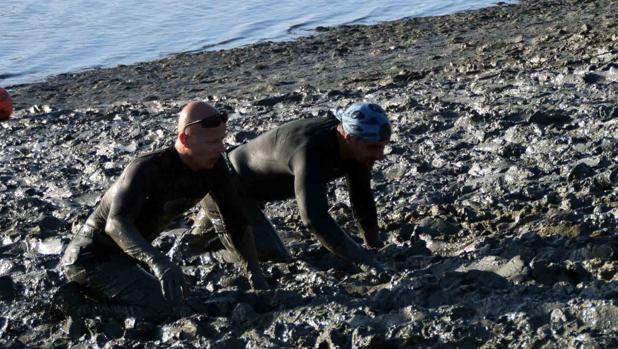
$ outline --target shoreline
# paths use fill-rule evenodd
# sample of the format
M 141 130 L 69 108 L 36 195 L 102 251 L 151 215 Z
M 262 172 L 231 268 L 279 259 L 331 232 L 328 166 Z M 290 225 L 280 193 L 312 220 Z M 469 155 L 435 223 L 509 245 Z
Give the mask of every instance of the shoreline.
M 477 0 L 470 2 L 441 1 L 426 3 L 412 3 L 392 1 L 382 4 L 368 4 L 358 6 L 342 3 L 330 8 L 323 14 L 324 8 L 318 4 L 292 10 L 291 16 L 287 13 L 293 5 L 283 3 L 267 12 L 248 12 L 250 6 L 232 6 L 236 16 L 244 18 L 243 23 L 231 26 L 226 15 L 231 15 L 229 5 L 214 5 L 206 11 L 198 5 L 195 10 L 183 13 L 190 4 L 161 11 L 161 3 L 142 10 L 140 14 L 164 18 L 169 25 L 162 35 L 140 37 L 141 31 L 155 33 L 157 28 L 151 28 L 155 21 L 132 21 L 123 27 L 130 32 L 136 25 L 138 30 L 120 43 L 107 41 L 114 34 L 106 31 L 105 21 L 115 21 L 108 16 L 115 13 L 124 17 L 139 16 L 136 12 L 140 10 L 130 6 L 112 5 L 100 10 L 109 12 L 94 23 L 90 21 L 82 23 L 79 27 L 62 28 L 47 34 L 39 33 L 39 29 L 27 30 L 30 16 L 19 9 L 4 21 L 0 21 L 9 27 L 5 55 L 0 54 L 5 62 L 0 61 L 0 86 L 4 87 L 42 82 L 48 77 L 66 73 L 77 73 L 98 68 L 113 68 L 119 65 L 129 65 L 158 60 L 175 54 L 210 51 L 240 47 L 267 41 L 288 42 L 300 37 L 315 34 L 314 28 L 318 26 L 333 27 L 340 25 L 362 24 L 367 25 L 396 20 L 405 17 L 442 15 L 494 5 L 496 0 Z M 47 54 L 29 55 L 22 45 L 29 41 L 32 35 L 47 36 L 46 41 L 49 47 L 60 45 L 65 49 L 53 52 L 53 57 Z M 188 26 L 179 25 L 195 35 L 179 35 L 174 33 L 177 29 L 172 19 L 181 17 L 190 21 Z M 48 25 L 57 25 L 63 18 L 57 6 L 50 6 L 49 15 L 58 14 L 59 18 Z M 76 34 L 86 41 L 74 42 L 70 39 Z M 87 11 L 76 10 L 73 15 L 89 15 Z M 275 17 L 271 25 L 259 25 L 268 21 L 270 17 Z M 204 21 L 211 23 L 206 29 L 199 26 Z M 97 47 L 97 51 L 85 50 L 86 47 Z M 90 34 L 96 29 L 96 41 Z M 121 46 L 131 48 L 130 52 L 123 50 Z M 211 16 L 219 10 L 220 15 Z M 104 26 L 95 29 L 96 24 Z M 505 0 L 512 3 L 517 0 Z
M 544 48 L 553 51 L 561 62 L 552 66 L 565 66 L 569 60 L 579 59 L 582 50 L 560 50 L 561 41 L 580 34 L 580 26 L 596 27 L 594 18 L 578 17 L 579 24 L 567 23 L 569 5 L 557 7 L 555 12 L 543 2 L 537 4 L 525 1 L 518 5 L 501 5 L 473 11 L 467 11 L 439 17 L 417 17 L 367 26 L 317 27 L 317 34 L 284 42 L 269 42 L 231 49 L 194 53 L 180 53 L 155 61 L 56 75 L 43 82 L 15 86 L 10 89 L 17 110 L 45 103 L 57 109 L 104 105 L 120 101 L 132 103 L 156 100 L 164 101 L 187 100 L 205 95 L 251 99 L 290 93 L 306 88 L 322 90 L 347 90 L 381 88 L 392 82 L 399 83 L 404 80 L 426 82 L 432 79 L 451 79 L 458 74 L 468 75 L 480 72 L 507 70 L 498 66 L 510 63 L 509 69 L 529 70 L 546 66 Z M 539 23 L 550 24 L 560 31 L 559 38 L 542 38 L 546 31 L 539 27 Z M 538 14 L 530 16 L 535 10 Z
M 444 16 L 407 19 L 370 26 L 348 26 L 320 29 L 320 34 L 282 43 L 267 43 L 221 51 L 177 55 L 158 61 L 57 76 L 46 82 L 10 88 L 17 111 L 9 122 L 0 123 L 0 238 L 0 312 L 0 346 L 68 346 L 81 342 L 99 345 L 167 347 L 171 346 L 335 348 L 430 347 L 616 347 L 618 274 L 618 136 L 618 1 L 540 0 L 498 6 Z M 295 259 L 290 263 L 261 263 L 273 290 L 252 292 L 234 266 L 191 254 L 197 238 L 176 233 L 193 222 L 196 211 L 191 211 L 153 243 L 183 266 L 194 287 L 186 302 L 192 314 L 157 325 L 93 319 L 86 324 L 90 333 L 80 340 L 65 334 L 67 321 L 49 316 L 50 297 L 65 280 L 55 267 L 64 247 L 102 194 L 136 155 L 170 145 L 178 111 L 187 100 L 200 98 L 234 114 L 228 123 L 228 144 L 239 143 L 289 120 L 327 115 L 331 109 L 366 99 L 383 105 L 393 123 L 393 140 L 386 150 L 386 159 L 375 165 L 372 181 L 385 248 L 370 252 L 395 272 L 388 279 L 355 270 L 325 251 L 303 226 L 293 200 L 269 203 L 265 209 Z M 330 213 L 349 235 L 358 240 L 343 181 L 335 181 L 329 191 Z
M 314 28 L 315 35 L 304 36 L 291 41 L 261 43 L 225 50 L 173 54 L 159 60 L 106 68 L 95 68 L 80 72 L 71 72 L 49 77 L 41 82 L 14 85 L 10 89 L 15 98 L 16 109 L 38 104 L 57 104 L 61 109 L 76 107 L 86 98 L 89 105 L 110 104 L 118 100 L 125 100 L 132 103 L 147 100 L 191 99 L 201 93 L 223 95 L 234 97 L 246 96 L 252 93 L 262 95 L 291 92 L 306 85 L 326 89 L 350 84 L 345 74 L 354 75 L 367 57 L 378 56 L 384 60 L 375 59 L 366 63 L 372 67 L 371 80 L 380 73 L 377 68 L 384 68 L 384 74 L 393 76 L 399 70 L 417 70 L 404 59 L 408 55 L 423 62 L 431 60 L 432 53 L 427 51 L 428 47 L 436 45 L 437 55 L 445 56 L 451 53 L 443 40 L 459 41 L 454 32 L 463 29 L 471 29 L 470 35 L 475 35 L 480 28 L 467 28 L 467 22 L 473 22 L 484 16 L 501 16 L 501 12 L 518 5 L 506 4 L 485 8 L 486 15 L 478 15 L 479 10 L 470 10 L 437 17 L 420 17 L 408 18 L 371 25 L 358 25 Z M 424 67 L 430 71 L 450 62 L 446 58 Z M 258 85 L 252 88 L 234 86 L 241 85 Z M 270 74 L 276 74 L 285 79 L 276 79 Z M 392 33 L 396 38 L 381 37 Z M 228 81 L 233 78 L 241 78 L 238 82 Z M 162 88 L 155 88 L 158 83 L 164 84 Z M 444 28 L 455 23 L 455 28 Z M 340 41 L 340 36 L 350 37 Z M 54 91 L 44 93 L 37 90 Z M 408 37 L 408 29 L 413 34 Z

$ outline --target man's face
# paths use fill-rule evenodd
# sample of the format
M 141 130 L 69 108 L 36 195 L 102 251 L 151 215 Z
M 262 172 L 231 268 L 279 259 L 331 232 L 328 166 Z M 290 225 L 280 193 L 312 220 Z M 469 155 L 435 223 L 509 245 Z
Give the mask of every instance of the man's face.
M 226 123 L 222 122 L 217 127 L 211 128 L 202 128 L 199 124 L 190 126 L 185 132 L 186 134 L 186 143 L 187 147 L 190 151 L 190 156 L 195 163 L 203 169 L 211 169 L 225 150 L 225 147 L 223 141 L 226 134 Z
M 389 140 L 382 141 L 378 142 L 374 142 L 365 140 L 358 138 L 352 137 L 351 142 L 353 155 L 356 160 L 367 167 L 371 167 L 376 161 L 384 159 L 384 151 L 385 147 L 389 142 Z

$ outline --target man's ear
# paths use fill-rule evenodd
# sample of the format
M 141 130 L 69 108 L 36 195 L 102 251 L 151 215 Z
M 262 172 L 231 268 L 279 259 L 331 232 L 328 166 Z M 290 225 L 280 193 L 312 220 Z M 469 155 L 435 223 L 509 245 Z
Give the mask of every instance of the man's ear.
M 183 146 L 187 147 L 187 135 L 183 132 L 178 135 L 178 138 Z
M 351 137 L 350 134 L 347 133 L 343 127 L 341 123 L 337 125 L 337 131 L 338 131 L 345 141 L 349 141 Z

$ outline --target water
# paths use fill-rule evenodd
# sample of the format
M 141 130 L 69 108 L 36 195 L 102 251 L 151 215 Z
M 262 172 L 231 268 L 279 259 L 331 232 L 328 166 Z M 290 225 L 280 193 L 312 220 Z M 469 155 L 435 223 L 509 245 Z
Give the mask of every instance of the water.
M 298 0 L 209 1 L 199 0 L 144 0 L 140 2 L 117 0 L 9 0 L 0 7 L 5 13 L 0 13 L 0 87 L 41 80 L 50 75 L 96 67 L 107 67 L 157 59 L 172 53 L 229 48 L 267 40 L 278 41 L 310 34 L 312 29 L 318 26 L 331 26 L 343 24 L 369 24 L 406 17 L 440 15 L 493 5 L 498 1 L 482 0 L 315 0 L 310 2 Z

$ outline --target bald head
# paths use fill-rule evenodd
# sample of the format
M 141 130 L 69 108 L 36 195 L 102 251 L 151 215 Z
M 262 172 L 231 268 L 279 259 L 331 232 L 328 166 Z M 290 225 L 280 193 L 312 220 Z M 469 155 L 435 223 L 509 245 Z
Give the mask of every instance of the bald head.
M 194 170 L 211 169 L 225 150 L 224 140 L 226 133 L 226 118 L 219 117 L 215 119 L 211 117 L 219 114 L 218 110 L 212 106 L 204 102 L 191 102 L 184 107 L 181 112 L 178 121 L 178 131 L 175 148 L 182 161 Z M 208 124 L 208 120 L 214 121 L 216 124 Z M 192 126 L 186 126 L 193 122 L 197 122 Z
M 184 107 L 180 113 L 177 129 L 179 135 L 182 133 L 186 125 L 191 122 L 203 119 L 210 116 L 218 113 L 217 109 L 210 105 L 204 102 L 200 101 L 194 101 L 196 102 L 191 102 Z

